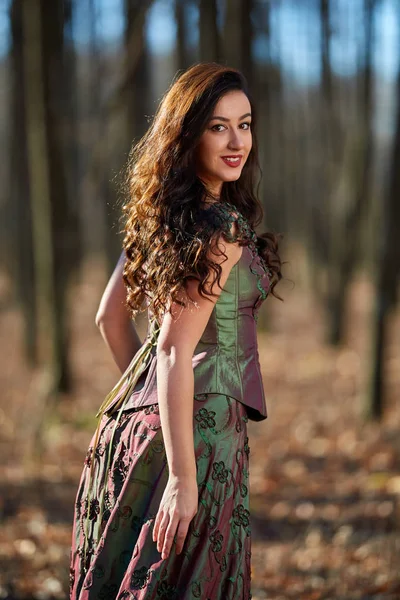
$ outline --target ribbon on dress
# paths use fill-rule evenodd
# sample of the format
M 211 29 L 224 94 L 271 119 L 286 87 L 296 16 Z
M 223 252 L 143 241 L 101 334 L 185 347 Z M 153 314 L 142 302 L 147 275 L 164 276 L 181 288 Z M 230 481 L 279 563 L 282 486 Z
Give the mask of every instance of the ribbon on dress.
M 97 412 L 96 417 L 101 419 L 104 415 L 110 416 L 119 409 L 133 392 L 139 378 L 149 365 L 151 358 L 151 350 L 157 343 L 158 335 L 160 328 L 154 319 L 150 324 L 150 332 L 144 343 L 134 356 L 131 362 L 117 383 L 107 396 Z M 107 409 L 111 404 L 113 404 L 112 409 Z

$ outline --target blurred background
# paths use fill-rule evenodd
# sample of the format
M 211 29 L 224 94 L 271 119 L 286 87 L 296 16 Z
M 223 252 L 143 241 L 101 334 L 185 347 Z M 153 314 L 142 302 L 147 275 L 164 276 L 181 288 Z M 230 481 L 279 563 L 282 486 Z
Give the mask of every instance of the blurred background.
M 284 233 L 280 248 L 285 279 L 275 288 L 283 301 L 270 296 L 259 312 L 259 346 L 269 417 L 261 423 L 250 423 L 253 599 L 307 599 L 400 598 L 399 554 L 400 550 L 400 318 L 399 303 L 400 243 L 400 3 L 395 0 L 0 0 L 0 242 L 0 449 L 0 599 L 62 599 L 68 597 L 69 555 L 74 500 L 83 463 L 96 422 L 94 415 L 119 374 L 95 324 L 95 316 L 104 288 L 121 252 L 121 178 L 130 147 L 144 134 L 161 98 L 177 73 L 198 61 L 213 60 L 242 69 L 248 79 L 259 111 L 258 132 L 263 176 L 259 192 L 264 208 L 264 223 L 257 229 Z M 137 318 L 138 333 L 144 338 L 146 313 Z

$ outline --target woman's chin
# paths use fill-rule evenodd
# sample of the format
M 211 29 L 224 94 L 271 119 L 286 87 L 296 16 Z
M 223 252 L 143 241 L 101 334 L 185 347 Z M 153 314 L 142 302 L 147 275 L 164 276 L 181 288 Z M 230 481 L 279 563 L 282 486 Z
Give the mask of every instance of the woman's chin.
M 207 187 L 214 189 L 215 186 L 220 186 L 221 184 L 236 181 L 240 178 L 242 171 L 236 170 L 234 171 L 231 173 L 222 172 L 224 173 L 218 173 L 214 172 L 212 177 L 206 178 L 208 177 L 202 177 L 199 174 L 199 178 L 205 183 Z
M 223 181 L 225 182 L 229 182 L 236 181 L 239 179 L 241 175 L 241 170 L 240 172 L 224 175 Z

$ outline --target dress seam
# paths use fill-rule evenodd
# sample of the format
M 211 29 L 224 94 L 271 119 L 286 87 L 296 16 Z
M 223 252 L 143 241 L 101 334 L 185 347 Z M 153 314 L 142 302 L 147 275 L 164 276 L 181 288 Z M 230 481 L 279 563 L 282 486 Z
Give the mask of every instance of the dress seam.
M 236 269 L 235 280 L 235 321 L 236 325 L 235 330 L 236 335 L 235 336 L 235 354 L 236 370 L 239 375 L 240 385 L 240 393 L 242 400 L 244 396 L 243 391 L 243 386 L 242 375 L 238 360 L 238 329 L 239 329 L 237 325 L 239 316 L 239 309 L 238 305 L 239 299 L 238 300 L 239 292 L 239 268 L 237 267 L 238 263 L 235 264 Z

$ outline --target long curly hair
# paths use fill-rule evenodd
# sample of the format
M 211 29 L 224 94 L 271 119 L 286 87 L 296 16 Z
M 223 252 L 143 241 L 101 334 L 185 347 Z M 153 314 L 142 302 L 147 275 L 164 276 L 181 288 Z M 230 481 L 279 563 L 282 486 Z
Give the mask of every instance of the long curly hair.
M 202 201 L 211 195 L 195 172 L 195 150 L 219 99 L 232 90 L 242 90 L 250 101 L 252 115 L 252 148 L 238 180 L 223 183 L 220 201 L 227 201 L 236 207 L 254 229 L 262 221 L 263 209 L 255 194 L 256 174 L 260 171 L 255 130 L 256 111 L 248 89 L 247 82 L 241 71 L 214 63 L 199 63 L 186 70 L 171 85 L 163 97 L 148 131 L 132 149 L 127 163 L 124 191 L 127 201 L 123 206 L 124 234 L 123 246 L 126 254 L 123 276 L 127 290 L 127 303 L 133 318 L 141 311 L 144 297 L 148 297 L 148 308 L 159 321 L 173 301 L 186 307 L 186 301 L 192 301 L 185 287 L 188 278 L 199 280 L 198 293 L 204 297 L 212 295 L 204 285 L 211 270 L 215 273 L 215 279 L 220 283 L 221 266 L 211 259 L 209 250 L 213 247 L 214 233 L 209 227 L 201 227 Z M 257 236 L 256 247 L 273 273 L 270 291 L 275 296 L 273 289 L 282 276 L 278 247 L 279 234 L 266 232 Z

